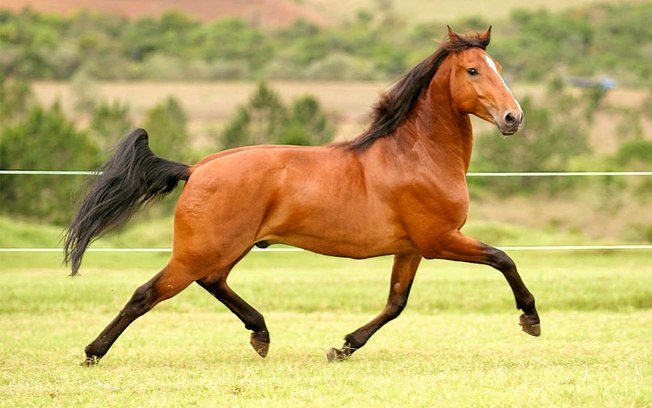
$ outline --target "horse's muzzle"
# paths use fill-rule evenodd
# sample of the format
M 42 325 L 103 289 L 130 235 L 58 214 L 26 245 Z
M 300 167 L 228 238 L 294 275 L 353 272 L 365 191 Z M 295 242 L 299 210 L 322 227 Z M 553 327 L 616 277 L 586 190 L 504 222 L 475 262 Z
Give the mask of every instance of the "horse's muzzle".
M 521 111 L 509 111 L 504 113 L 500 119 L 496 123 L 498 128 L 503 135 L 512 135 L 518 131 L 520 127 L 523 122 L 524 116 Z

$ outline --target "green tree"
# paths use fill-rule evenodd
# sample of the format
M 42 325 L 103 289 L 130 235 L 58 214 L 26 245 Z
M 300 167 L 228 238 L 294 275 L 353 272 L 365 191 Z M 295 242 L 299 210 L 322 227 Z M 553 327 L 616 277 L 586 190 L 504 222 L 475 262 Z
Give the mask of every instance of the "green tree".
M 130 117 L 130 109 L 128 104 L 117 101 L 110 102 L 102 101 L 93 111 L 91 116 L 90 127 L 89 129 L 99 147 L 105 151 L 110 147 L 114 146 L 127 132 L 135 127 Z
M 0 126 L 5 126 L 13 121 L 24 117 L 33 101 L 33 96 L 31 86 L 27 81 L 16 79 L 7 79 L 0 71 Z
M 263 29 L 254 21 L 230 18 L 203 23 L 174 10 L 156 18 L 128 19 L 123 17 L 92 12 L 81 12 L 71 17 L 62 17 L 25 10 L 17 13 L 0 10 L 0 71 L 10 75 L 44 79 L 66 79 L 81 72 L 90 77 L 103 79 L 162 78 L 186 79 L 191 69 L 193 78 L 257 79 L 270 77 L 312 79 L 311 74 L 318 78 L 341 79 L 392 79 L 433 51 L 433 39 L 442 37 L 444 31 L 441 22 L 414 23 L 400 18 L 395 2 L 376 1 L 372 12 L 363 10 L 340 24 L 322 27 L 300 21 L 284 29 Z M 649 85 L 652 74 L 649 45 L 652 34 L 652 4 L 648 2 L 628 2 L 632 4 L 595 4 L 554 12 L 544 9 L 514 11 L 508 24 L 497 25 L 491 51 L 499 61 L 505 61 L 508 74 L 518 80 L 542 80 L 551 74 L 578 75 L 611 75 L 621 83 L 639 86 Z M 480 17 L 466 17 L 452 23 L 460 30 L 486 28 L 489 23 Z
M 247 104 L 238 108 L 234 118 L 227 126 L 221 137 L 221 145 L 225 148 L 258 144 L 276 144 L 317 145 L 330 141 L 334 132 L 321 108 L 317 99 L 312 96 L 304 96 L 295 100 L 289 109 L 283 104 L 279 96 L 264 83 L 261 83 Z
M 294 100 L 290 112 L 289 118 L 285 124 L 277 142 L 281 144 L 310 145 L 320 145 L 331 141 L 334 133 L 334 128 L 330 124 L 318 101 L 314 96 L 307 95 Z
M 31 108 L 23 120 L 0 131 L 0 167 L 4 169 L 37 170 L 92 170 L 100 165 L 98 150 L 85 133 L 76 130 L 73 124 L 64 117 L 59 106 L 55 104 L 52 108 L 46 109 L 39 106 Z M 54 223 L 67 223 L 72 213 L 71 193 L 80 182 L 80 178 L 67 176 L 16 175 L 18 176 L 1 176 L 0 200 L 2 212 Z
M 239 107 L 234 118 L 227 126 L 222 136 L 222 147 L 227 148 L 248 145 L 272 143 L 277 142 L 287 119 L 287 111 L 279 96 L 264 83 L 260 83 L 256 91 L 245 106 Z
M 538 105 L 531 98 L 526 98 L 521 101 L 526 119 L 522 130 L 514 136 L 501 138 L 492 134 L 482 135 L 477 139 L 473 164 L 473 171 L 495 172 L 500 171 L 521 171 L 525 172 L 548 171 L 567 171 L 572 159 L 590 152 L 586 119 L 586 113 L 579 106 L 579 99 L 562 92 L 555 96 L 551 93 L 547 99 L 551 102 L 549 106 Z M 492 190 L 498 192 L 531 191 L 537 188 L 546 188 L 551 191 L 564 187 L 566 180 L 550 179 L 534 181 L 529 177 L 506 180 L 485 179 L 474 183 L 483 183 Z
M 191 159 L 192 153 L 190 142 L 190 138 L 187 129 L 187 116 L 180 102 L 177 98 L 170 96 L 164 101 L 153 107 L 148 113 L 147 117 L 144 122 L 144 127 L 150 135 L 149 144 L 151 148 L 156 154 L 170 159 L 182 161 Z
M 619 169 L 631 171 L 637 170 L 639 169 L 643 171 L 649 168 L 650 160 L 652 156 L 652 141 L 640 139 L 635 139 L 621 144 L 614 158 L 615 163 Z
M 204 25 L 199 27 L 188 34 L 190 43 L 197 49 L 196 53 L 205 61 L 228 63 L 234 66 L 242 62 L 248 69 L 239 72 L 241 76 L 250 77 L 252 73 L 259 72 L 269 63 L 273 55 L 273 49 L 267 35 L 257 28 L 241 19 L 228 18 Z

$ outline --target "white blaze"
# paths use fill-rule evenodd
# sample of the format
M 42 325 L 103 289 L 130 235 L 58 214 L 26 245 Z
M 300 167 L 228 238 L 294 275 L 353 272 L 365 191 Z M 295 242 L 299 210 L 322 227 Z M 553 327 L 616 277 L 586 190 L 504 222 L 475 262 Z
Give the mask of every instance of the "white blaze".
M 497 67 L 495 63 L 488 54 L 485 54 L 485 59 L 487 63 L 494 72 L 500 76 L 499 71 L 498 73 Z
M 484 55 L 486 61 L 488 65 L 496 74 L 499 78 L 514 100 L 520 111 L 522 112 L 522 109 L 519 103 L 514 97 L 511 91 L 507 85 L 498 71 L 497 67 L 495 63 L 488 54 Z

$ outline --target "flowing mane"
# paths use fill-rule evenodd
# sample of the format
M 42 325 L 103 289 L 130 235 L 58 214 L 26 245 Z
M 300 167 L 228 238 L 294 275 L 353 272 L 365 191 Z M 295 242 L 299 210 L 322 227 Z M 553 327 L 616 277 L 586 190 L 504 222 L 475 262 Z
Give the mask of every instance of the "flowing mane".
M 373 108 L 371 116 L 373 121 L 368 128 L 361 135 L 349 142 L 344 143 L 344 146 L 351 150 L 364 150 L 380 138 L 390 135 L 410 117 L 418 100 L 427 88 L 442 62 L 452 52 L 458 52 L 473 47 L 486 48 L 489 42 L 481 39 L 479 33 L 462 36 L 457 36 L 442 43 L 436 51 L 401 77 L 390 89 L 383 94 Z

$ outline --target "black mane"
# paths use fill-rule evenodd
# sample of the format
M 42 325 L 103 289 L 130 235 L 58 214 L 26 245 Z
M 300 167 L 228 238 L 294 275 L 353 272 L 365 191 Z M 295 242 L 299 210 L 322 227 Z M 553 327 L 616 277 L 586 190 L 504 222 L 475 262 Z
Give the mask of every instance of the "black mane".
M 464 36 L 456 36 L 452 39 L 446 41 L 432 54 L 405 74 L 386 92 L 380 98 L 373 108 L 371 116 L 373 121 L 363 133 L 353 140 L 344 144 L 349 150 L 365 150 L 378 139 L 392 134 L 412 113 L 417 102 L 430 83 L 442 62 L 452 52 L 457 52 L 474 47 L 485 49 L 488 44 L 488 40 L 482 40 L 478 33 Z

